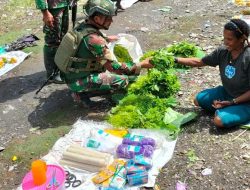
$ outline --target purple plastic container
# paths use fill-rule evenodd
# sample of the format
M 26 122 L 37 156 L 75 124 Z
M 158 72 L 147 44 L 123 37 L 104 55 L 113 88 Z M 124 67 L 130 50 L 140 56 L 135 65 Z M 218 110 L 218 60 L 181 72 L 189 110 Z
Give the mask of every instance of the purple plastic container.
M 151 157 L 153 155 L 154 149 L 153 147 L 149 145 L 137 146 L 130 145 L 124 144 L 120 144 L 122 145 L 119 145 L 116 151 L 118 157 L 121 158 L 131 159 L 135 157 L 135 155 L 142 155 L 146 157 Z
M 133 137 L 128 137 L 123 139 L 122 144 L 134 145 L 135 146 L 149 145 L 153 147 L 154 149 L 156 145 L 156 144 L 155 140 L 151 138 L 140 136 L 131 136 Z

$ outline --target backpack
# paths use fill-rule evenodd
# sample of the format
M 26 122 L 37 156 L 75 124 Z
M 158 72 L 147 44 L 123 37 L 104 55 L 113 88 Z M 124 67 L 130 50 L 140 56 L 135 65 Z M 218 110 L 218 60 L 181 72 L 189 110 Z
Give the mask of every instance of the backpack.
M 63 38 L 58 48 L 54 59 L 55 63 L 59 69 L 61 71 L 64 73 L 74 72 L 76 70 L 71 67 L 73 62 L 79 62 L 88 61 L 90 60 L 76 57 L 75 56 L 78 50 L 79 45 L 81 44 L 82 38 L 92 33 L 96 33 L 96 32 L 100 33 L 95 29 L 93 28 L 87 28 L 80 32 L 75 30 L 67 32 L 65 36 Z

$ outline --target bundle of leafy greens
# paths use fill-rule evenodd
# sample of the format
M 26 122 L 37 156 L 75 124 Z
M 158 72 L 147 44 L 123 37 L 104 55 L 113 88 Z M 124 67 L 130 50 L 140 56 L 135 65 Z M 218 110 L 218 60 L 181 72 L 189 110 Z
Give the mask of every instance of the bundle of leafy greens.
M 162 72 L 156 69 L 151 69 L 148 73 L 147 75 L 142 76 L 138 77 L 137 81 L 134 83 L 132 83 L 128 89 L 128 93 L 131 94 L 136 94 L 141 95 L 150 94 L 160 98 L 167 98 L 174 95 L 178 92 L 180 88 L 180 84 L 175 72 L 173 69 Z
M 124 47 L 118 44 L 117 43 L 114 47 L 114 54 L 119 62 L 121 62 L 132 63 L 133 61 L 133 60 L 130 55 L 127 49 Z
M 182 57 L 186 58 L 191 57 L 203 57 L 205 55 L 204 52 L 202 52 L 200 48 L 195 45 L 195 44 L 184 41 L 176 44 L 174 44 L 166 48 L 167 52 L 171 53 L 176 57 Z M 191 67 L 179 64 L 175 64 L 175 66 L 173 67 L 177 68 L 186 69 Z
M 160 70 L 158 71 L 163 71 L 163 72 L 169 69 L 174 67 L 174 59 L 173 54 L 168 52 L 166 48 L 164 48 L 154 51 L 150 51 L 145 53 L 140 60 L 142 61 L 143 60 L 149 57 L 151 57 L 150 59 L 152 64 L 154 65 L 154 68 Z
M 174 54 L 174 56 L 181 57 L 195 57 L 197 53 L 198 49 L 196 45 L 188 42 L 182 41 L 184 42 L 182 42 L 175 44 L 172 45 L 167 48 L 167 51 L 170 53 Z
M 107 118 L 109 123 L 111 123 L 114 127 L 121 128 L 135 128 L 158 129 L 163 129 L 168 130 L 170 134 L 177 133 L 179 129 L 168 124 L 164 122 L 165 112 L 168 107 L 176 105 L 176 100 L 172 97 L 167 99 L 163 98 L 158 98 L 151 95 L 140 95 L 130 94 L 120 101 L 120 103 L 116 107 L 111 110 L 111 114 Z
M 176 104 L 176 99 L 172 97 L 168 98 L 158 98 L 151 95 L 140 95 L 130 94 L 120 101 L 119 105 L 118 105 L 111 110 L 111 114 L 107 118 L 108 122 L 112 124 L 116 128 L 126 128 L 124 129 L 133 128 L 156 129 L 161 130 L 168 135 L 174 138 L 176 137 L 180 130 L 180 126 L 192 120 L 197 116 L 195 113 L 191 112 L 183 115 L 173 110 L 171 107 L 174 107 Z
M 127 96 L 122 99 L 116 107 L 112 108 L 111 113 L 113 114 L 124 110 L 123 107 L 130 105 L 132 105 L 138 107 L 139 107 L 141 113 L 144 114 L 146 113 L 149 108 L 158 106 L 162 108 L 168 107 L 172 107 L 176 105 L 176 99 L 172 97 L 170 97 L 166 99 L 156 97 L 152 95 L 146 94 L 148 95 L 142 95 L 128 94 Z

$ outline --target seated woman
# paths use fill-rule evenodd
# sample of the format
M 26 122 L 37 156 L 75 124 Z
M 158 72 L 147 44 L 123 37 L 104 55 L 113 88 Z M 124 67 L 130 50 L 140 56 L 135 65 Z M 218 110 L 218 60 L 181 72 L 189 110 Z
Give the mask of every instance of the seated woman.
M 249 33 L 249 29 L 248 25 L 245 21 L 238 19 L 232 19 L 231 21 L 225 24 L 223 33 L 224 39 L 224 46 L 218 48 L 210 54 L 201 59 L 195 58 L 175 58 L 175 62 L 181 64 L 194 67 L 208 66 L 219 67 L 222 85 L 214 88 L 204 90 L 198 93 L 194 101 L 194 104 L 201 107 L 206 110 L 211 112 L 215 112 L 214 123 L 217 127 L 231 127 L 243 124 L 250 121 L 250 51 L 248 39 Z

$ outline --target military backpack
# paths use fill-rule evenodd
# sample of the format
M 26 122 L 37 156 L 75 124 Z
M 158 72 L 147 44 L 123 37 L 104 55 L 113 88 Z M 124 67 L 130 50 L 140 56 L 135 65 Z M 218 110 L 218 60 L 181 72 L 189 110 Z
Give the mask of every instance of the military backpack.
M 55 63 L 59 69 L 61 71 L 65 73 L 74 72 L 80 72 L 76 69 L 72 68 L 72 64 L 75 62 L 77 62 L 79 63 L 84 61 L 91 62 L 94 60 L 82 59 L 84 58 L 75 57 L 76 54 L 78 50 L 82 40 L 82 38 L 92 33 L 99 33 L 99 31 L 91 27 L 87 28 L 82 31 L 79 31 L 75 30 L 67 32 L 65 36 L 63 38 L 57 50 L 54 61 L 55 61 Z

